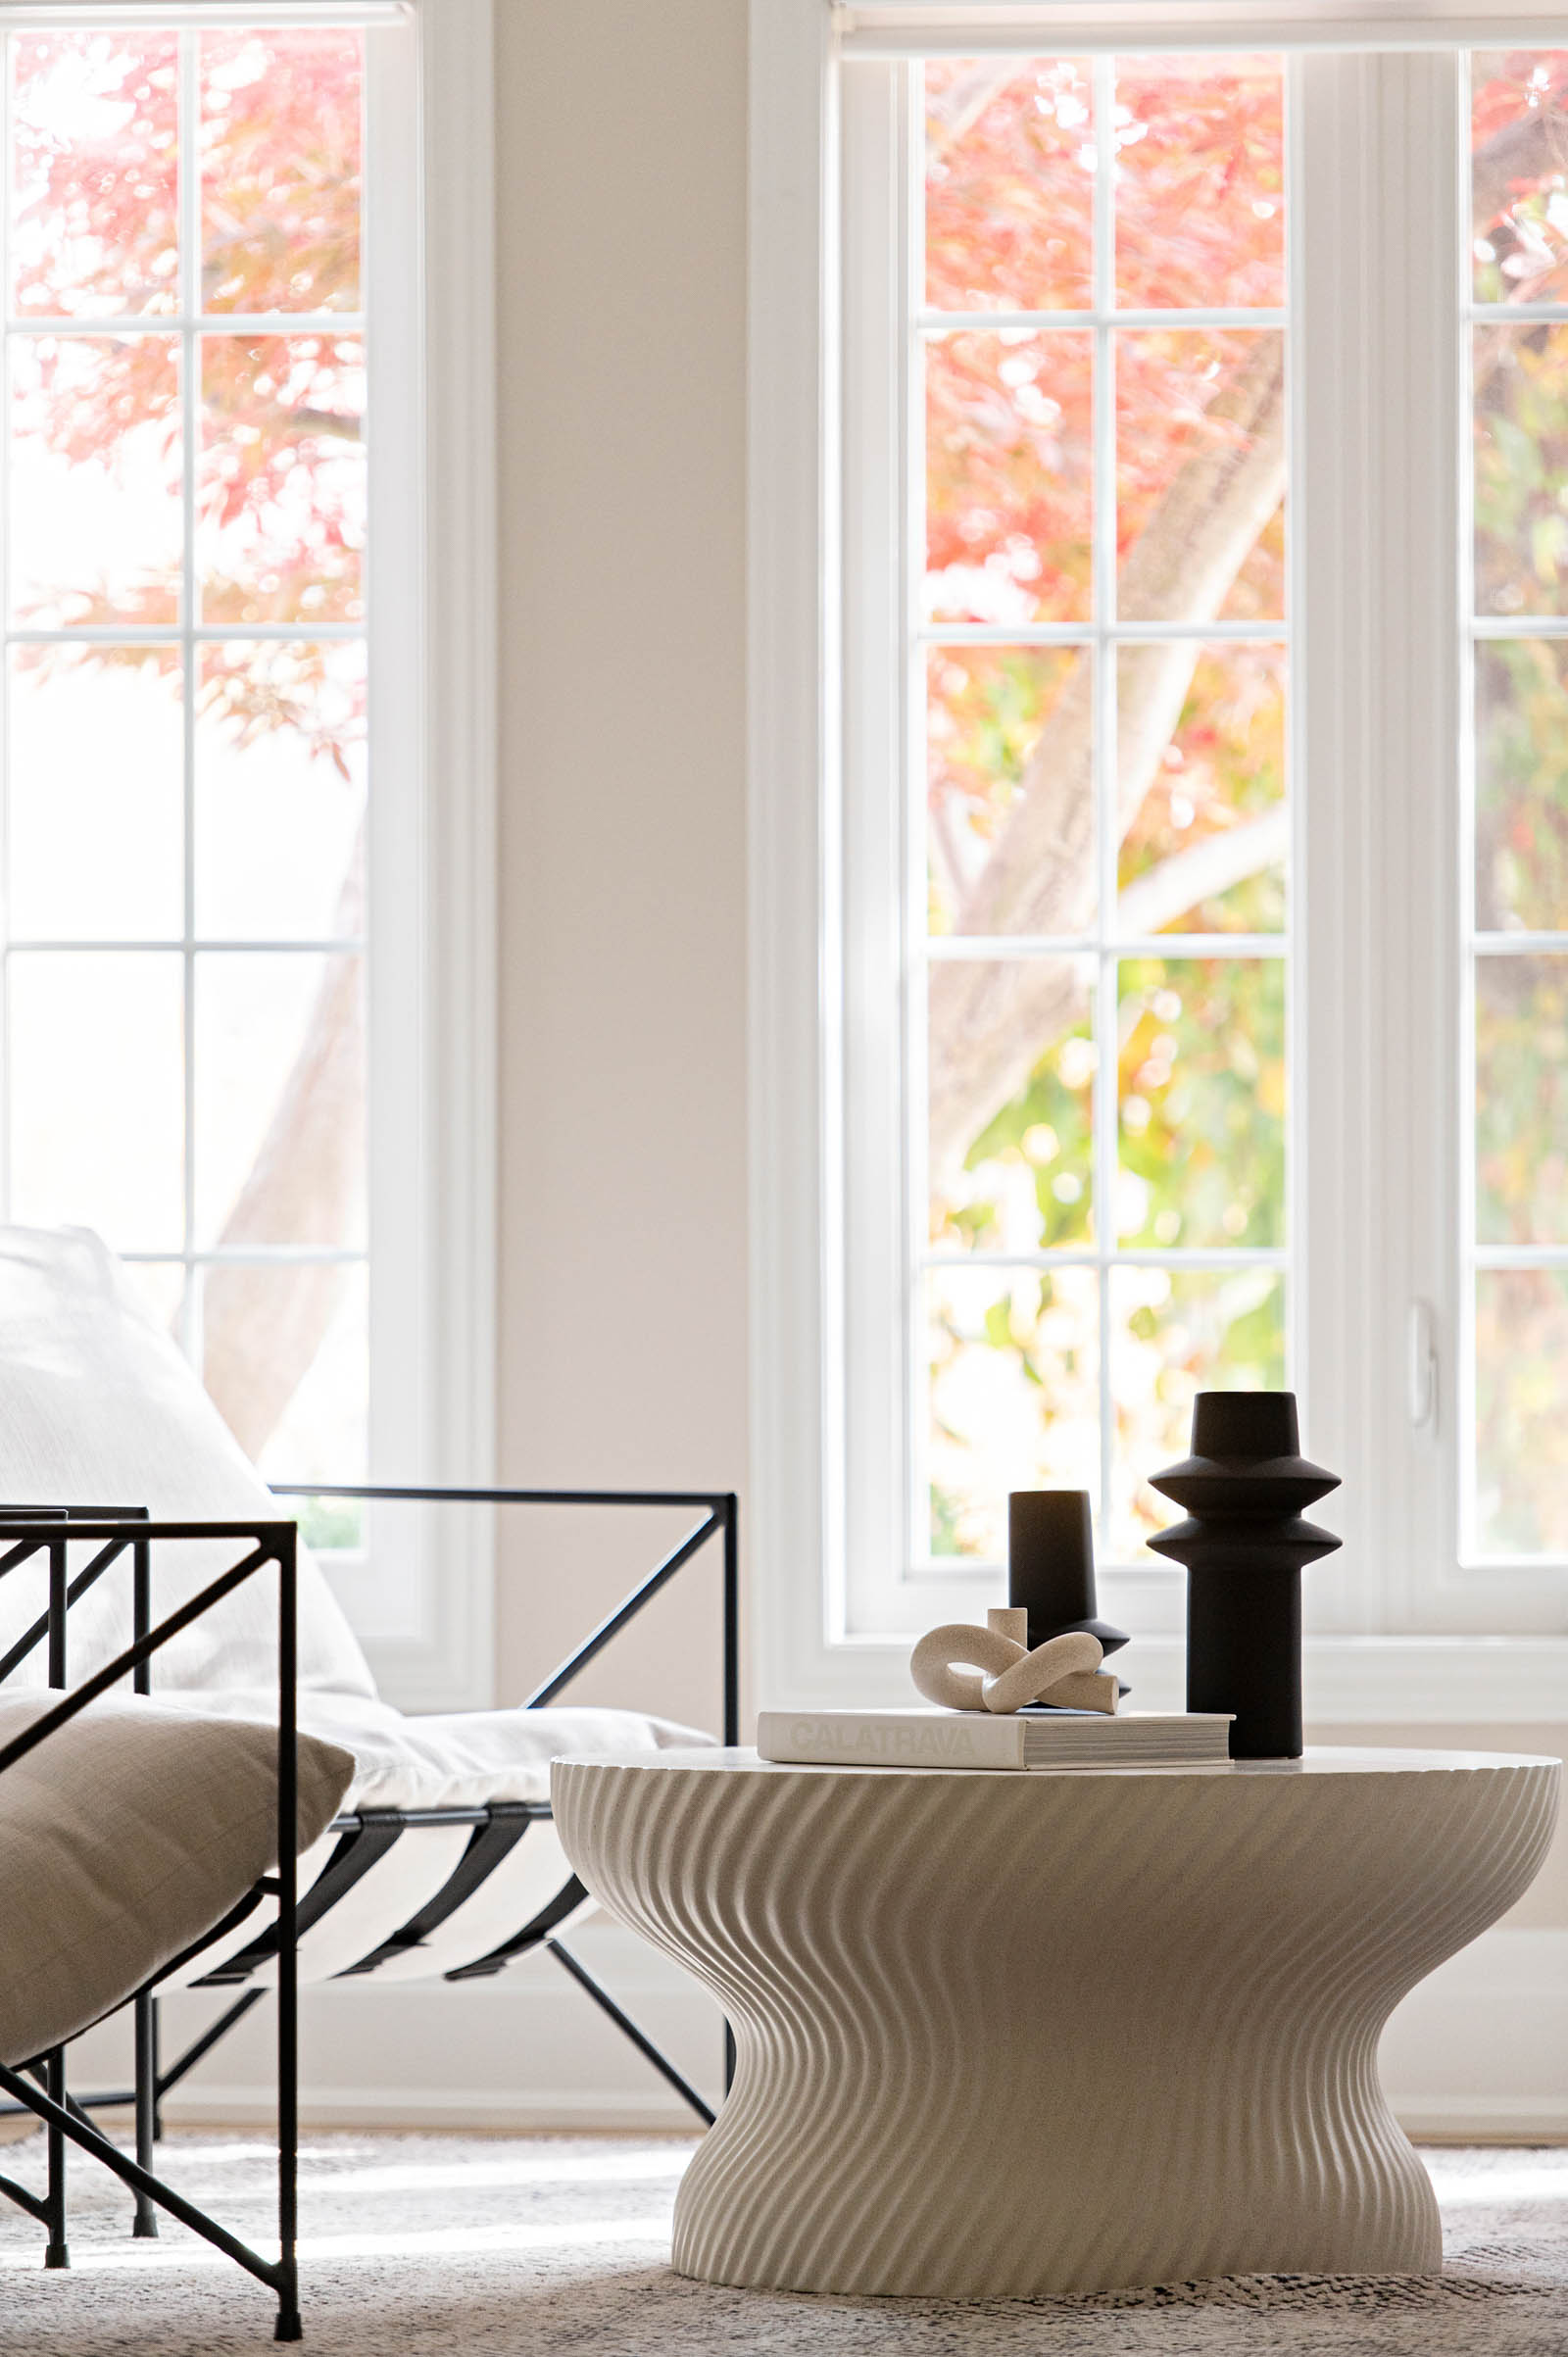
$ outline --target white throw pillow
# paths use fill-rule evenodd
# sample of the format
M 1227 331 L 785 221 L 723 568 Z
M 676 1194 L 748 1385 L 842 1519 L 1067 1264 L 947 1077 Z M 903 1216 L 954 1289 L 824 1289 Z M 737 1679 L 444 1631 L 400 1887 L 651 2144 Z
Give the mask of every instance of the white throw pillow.
M 0 1227 L 0 1502 L 146 1507 L 156 1519 L 291 1519 L 288 1503 L 271 1498 L 171 1337 L 147 1316 L 107 1247 L 85 1230 L 45 1231 Z M 266 1566 L 154 1656 L 154 1688 L 257 1687 L 276 1678 L 278 1575 Z M 374 1683 L 358 1642 L 318 1567 L 302 1547 L 298 1574 L 298 1662 L 300 1688 L 373 1696 Z M 74 1684 L 131 1641 L 129 1557 L 125 1557 L 70 1612 L 70 1681 Z M 154 1549 L 154 1617 L 161 1618 L 239 1558 L 242 1545 L 168 1543 Z M 9 1647 L 43 1608 L 47 1593 L 42 1563 L 37 1559 L 0 1578 L 0 1653 Z M 20 1683 L 43 1681 L 41 1646 L 19 1675 Z
M 13 2067 L 73 2037 L 116 2007 L 223 1917 L 276 1862 L 276 1728 L 205 1716 L 150 1698 L 112 1695 L 93 1703 L 0 1774 L 0 2059 Z M 316 1738 L 300 1737 L 298 1848 L 318 1841 L 340 1804 L 355 1770 L 351 1754 Z M 57 1697 L 46 1694 L 0 1697 L 0 1747 L 48 1710 Z

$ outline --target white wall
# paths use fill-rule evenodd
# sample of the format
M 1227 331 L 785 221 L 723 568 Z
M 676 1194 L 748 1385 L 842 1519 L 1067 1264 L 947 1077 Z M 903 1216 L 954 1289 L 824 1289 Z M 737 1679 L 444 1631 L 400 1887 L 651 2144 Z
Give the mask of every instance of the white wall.
M 524 1483 L 744 1488 L 746 1455 L 744 496 L 746 0 L 498 0 L 502 712 L 501 1478 Z M 617 1534 L 554 1515 L 514 1536 L 502 1559 L 498 1694 L 514 1699 L 579 1636 L 682 1519 L 634 1515 Z M 582 1698 L 643 1702 L 716 1727 L 716 1566 L 686 1572 L 653 1617 L 574 1692 Z

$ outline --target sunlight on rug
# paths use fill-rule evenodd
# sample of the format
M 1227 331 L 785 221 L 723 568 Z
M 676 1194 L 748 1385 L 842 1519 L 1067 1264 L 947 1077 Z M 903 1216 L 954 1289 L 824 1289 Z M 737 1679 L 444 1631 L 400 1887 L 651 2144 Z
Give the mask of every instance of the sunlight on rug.
M 453 2357 L 472 2350 L 482 2357 L 644 2357 L 904 2353 L 941 2357 L 1230 2357 L 1265 2349 L 1289 2357 L 1561 2357 L 1568 2348 L 1568 2149 L 1427 2150 L 1445 2219 L 1447 2261 L 1444 2278 L 1251 2278 L 1066 2301 L 961 2304 L 748 2293 L 692 2283 L 670 2272 L 668 2250 L 673 2195 L 695 2140 L 562 2136 L 514 2139 L 368 2134 L 308 2136 L 300 2170 L 306 2343 L 335 2357 Z M 0 2201 L 0 2342 L 44 2357 L 215 2357 L 270 2345 L 271 2304 L 260 2286 L 173 2224 L 157 2244 L 130 2242 L 127 2197 L 85 2160 L 72 2166 L 72 2271 L 43 2274 L 36 2227 Z M 274 2155 L 262 2139 L 175 2135 L 160 2150 L 168 2179 L 264 2251 L 273 2225 Z M 6 2171 L 34 2187 L 42 2181 L 41 2139 L 7 2146 Z

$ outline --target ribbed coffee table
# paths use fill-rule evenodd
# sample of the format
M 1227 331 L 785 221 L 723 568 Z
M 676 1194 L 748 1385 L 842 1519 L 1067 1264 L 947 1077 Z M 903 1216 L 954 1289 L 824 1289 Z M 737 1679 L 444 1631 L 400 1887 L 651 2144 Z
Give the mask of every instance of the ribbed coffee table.
M 735 2030 L 738 2061 L 733 2092 L 686 2174 L 675 2208 L 674 2267 L 727 2284 L 861 2293 L 1028 2297 L 1255 2272 L 1438 2272 L 1440 2221 L 1427 2174 L 1386 2106 L 1375 2070 L 1378 2035 L 1398 1998 L 1515 1900 L 1542 1863 L 1556 1813 L 1559 1762 L 1508 1755 L 1329 1749 L 1290 1762 L 1198 1770 L 994 1773 L 771 1766 L 741 1750 L 556 1763 L 554 1817 L 572 1865 L 598 1898 L 711 1988 Z

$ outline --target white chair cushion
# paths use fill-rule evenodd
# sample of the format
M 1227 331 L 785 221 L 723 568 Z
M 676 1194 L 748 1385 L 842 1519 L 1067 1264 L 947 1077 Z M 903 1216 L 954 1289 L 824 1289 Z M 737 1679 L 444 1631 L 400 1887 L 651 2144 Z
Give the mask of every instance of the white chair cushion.
M 15 2066 L 73 2037 L 111 2011 L 224 1916 L 276 1862 L 276 1730 L 214 1717 L 148 1698 L 114 1695 L 95 1701 L 0 1776 L 0 2060 Z M 298 1744 L 299 1848 L 318 1842 L 350 1785 L 353 1758 L 330 1743 L 306 1736 Z M 53 1696 L 0 1697 L 0 1745 L 10 1742 L 52 1705 Z
M 165 1519 L 290 1518 L 247 1460 L 176 1346 L 144 1312 L 109 1249 L 85 1230 L 0 1229 L 0 1501 L 142 1507 Z M 277 1578 L 266 1567 L 159 1652 L 153 1676 L 157 1689 L 258 1686 L 276 1676 Z M 363 1653 L 319 1568 L 302 1547 L 298 1572 L 299 1688 L 371 1696 L 375 1687 Z M 111 1570 L 71 1612 L 71 1678 L 77 1680 L 128 1644 L 131 1632 L 128 1561 Z M 155 1548 L 154 1617 L 172 1609 L 238 1558 L 236 1547 L 195 1543 Z M 35 1561 L 0 1579 L 0 1652 L 35 1619 L 45 1600 L 43 1566 Z M 45 1668 L 39 1647 L 18 1681 L 42 1683 Z
M 479 1712 L 406 1716 L 379 1699 L 316 1693 L 299 1696 L 301 1728 L 342 1748 L 355 1762 L 345 1808 L 409 1809 L 470 1808 L 496 1801 L 548 1801 L 550 1794 L 550 1762 L 559 1755 L 596 1756 L 712 1743 L 710 1735 L 633 1711 L 586 1707 L 510 1708 Z M 170 1705 L 275 1724 L 276 1693 L 264 1688 L 167 1697 Z

